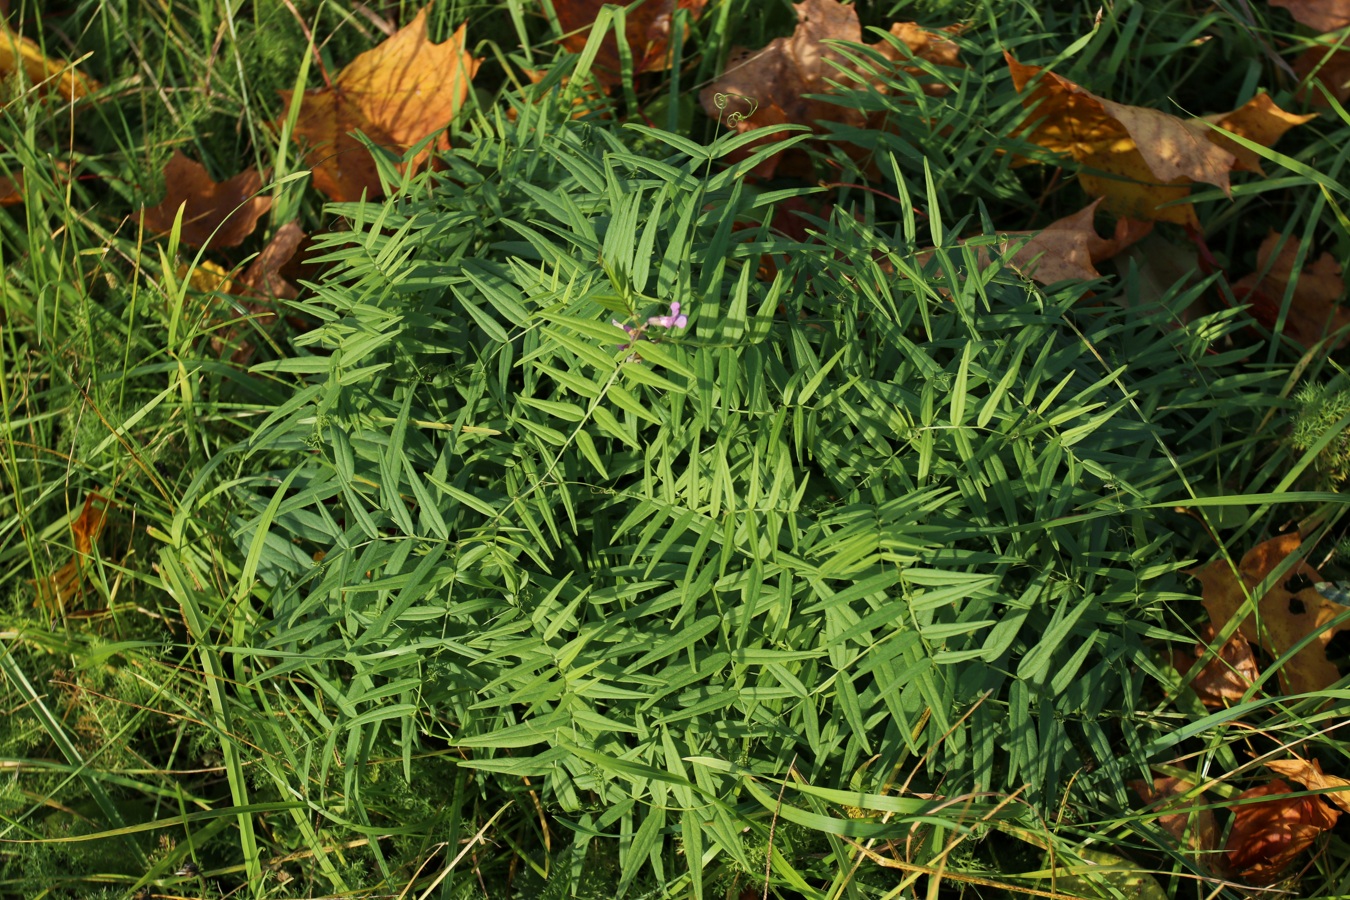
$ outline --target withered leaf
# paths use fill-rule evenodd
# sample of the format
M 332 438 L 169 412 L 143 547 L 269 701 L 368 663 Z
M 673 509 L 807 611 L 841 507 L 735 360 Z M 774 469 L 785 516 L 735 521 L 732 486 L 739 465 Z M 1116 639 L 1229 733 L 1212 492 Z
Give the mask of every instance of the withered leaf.
M 1312 84 L 1315 80 L 1325 87 L 1332 97 L 1343 104 L 1350 98 L 1350 50 L 1335 46 L 1314 45 L 1302 53 L 1291 63 L 1295 73 L 1303 84 L 1298 98 L 1320 108 L 1330 106 L 1321 90 L 1316 89 Z
M 1345 0 L 1270 0 L 1270 5 L 1287 9 L 1296 22 L 1305 25 L 1318 32 L 1336 31 L 1350 24 L 1350 3 Z
M 1341 264 L 1329 253 L 1324 253 L 1299 273 L 1281 332 L 1306 348 L 1350 324 L 1350 312 L 1339 303 L 1346 294 Z M 1250 304 L 1250 314 L 1269 330 L 1275 330 L 1289 283 L 1295 279 L 1294 269 L 1300 245 L 1299 239 L 1279 235 L 1272 230 L 1262 242 L 1257 255 L 1257 270 L 1233 283 L 1234 295 L 1239 302 Z M 1345 346 L 1350 339 L 1349 331 L 1333 341 L 1333 349 Z
M 1235 632 L 1220 649 L 1216 657 L 1204 666 L 1189 685 L 1205 706 L 1213 708 L 1223 708 L 1242 701 L 1251 686 L 1260 675 L 1250 643 L 1240 632 Z M 1206 624 L 1201 631 L 1201 643 L 1196 646 L 1194 654 L 1178 652 L 1174 658 L 1175 668 L 1184 675 L 1218 635 L 1213 625 Z
M 427 29 L 427 6 L 405 27 L 370 51 L 360 54 L 339 73 L 332 86 L 304 93 L 294 134 L 308 143 L 307 161 L 312 168 L 315 186 L 335 201 L 350 201 L 379 194 L 381 189 L 376 164 L 364 145 L 350 133 L 360 131 L 378 145 L 402 152 L 450 124 L 466 98 L 479 62 L 465 50 L 466 29 L 463 24 L 445 43 L 431 43 Z M 292 91 L 280 91 L 284 104 L 289 107 Z M 413 162 L 421 164 L 426 155 Z
M 1315 114 L 1298 115 L 1290 113 L 1278 107 L 1268 94 L 1261 93 L 1241 107 L 1230 112 L 1203 116 L 1199 118 L 1255 143 L 1271 148 L 1289 129 L 1316 118 Z M 1233 170 L 1263 174 L 1258 154 L 1234 141 L 1225 134 L 1206 129 L 1208 139 L 1234 156 Z
M 0 206 L 7 206 L 23 202 L 22 183 L 21 176 L 16 174 L 15 178 L 0 176 Z
M 1105 198 L 1107 208 L 1129 218 L 1167 221 L 1196 228 L 1199 224 L 1192 207 L 1185 203 L 1192 183 L 1204 182 L 1230 192 L 1230 172 L 1235 169 L 1259 171 L 1255 156 L 1203 122 L 1209 121 L 1250 140 L 1270 144 L 1290 128 L 1311 117 L 1286 114 L 1264 95 L 1231 112 L 1186 121 L 1156 110 L 1116 103 L 1098 96 L 1055 73 L 1019 63 L 1008 52 L 1004 53 L 1016 89 L 1023 93 L 1038 75 L 1039 79 L 1023 100 L 1024 106 L 1035 109 L 1033 123 L 1020 134 L 1024 139 L 1075 159 L 1084 166 L 1078 181 L 1089 195 Z
M 1038 231 L 1005 233 L 1012 243 L 1021 236 L 1031 236 L 1013 256 L 1012 263 L 1016 269 L 1039 283 L 1047 285 L 1066 280 L 1080 281 L 1096 279 L 1102 277 L 1094 265 L 1110 258 L 1148 234 L 1153 227 L 1153 223 L 1120 218 L 1116 220 L 1112 238 L 1102 238 L 1094 226 L 1094 216 L 1102 202 L 1101 197 L 1078 212 L 1058 220 Z
M 297 293 L 295 286 L 281 276 L 281 269 L 289 263 L 306 235 L 297 222 L 291 221 L 280 227 L 266 246 L 245 272 L 241 280 L 245 288 L 264 298 L 294 299 Z
M 209 260 L 202 261 L 189 273 L 185 265 L 178 275 L 187 278 L 192 289 L 202 295 L 200 305 L 192 312 L 198 322 L 197 328 L 212 333 L 211 346 L 216 353 L 229 356 L 235 363 L 247 363 L 256 348 L 245 335 L 249 323 L 237 321 L 244 316 L 261 329 L 271 324 L 278 318 L 271 302 L 277 299 L 294 299 L 297 289 L 279 273 L 288 264 L 306 235 L 294 221 L 282 226 L 241 276 L 233 277 L 222 268 Z
M 162 234 L 171 232 L 180 205 L 184 206 L 181 239 L 184 244 L 195 247 L 230 247 L 239 245 L 255 230 L 258 220 L 271 208 L 272 198 L 258 194 L 264 177 L 255 169 L 248 169 L 223 182 L 217 183 L 211 179 L 205 167 L 176 150 L 164 169 L 166 193 L 160 204 L 143 209 L 143 220 L 147 228 Z
M 1328 775 L 1323 772 L 1319 761 L 1315 759 L 1310 761 L 1296 756 L 1290 760 L 1273 760 L 1266 762 L 1266 766 L 1281 776 L 1297 783 L 1310 790 L 1329 790 L 1322 798 L 1338 807 L 1345 812 L 1350 812 L 1350 780 Z
M 1347 625 L 1329 629 L 1323 627 L 1343 611 L 1343 607 L 1320 594 L 1312 585 L 1324 581 L 1317 570 L 1300 559 L 1281 583 L 1274 584 L 1259 600 L 1260 628 L 1254 615 L 1248 615 L 1239 627 L 1239 633 L 1248 641 L 1261 647 L 1278 659 L 1312 633 L 1317 635 L 1279 670 L 1280 681 L 1287 694 L 1298 694 L 1325 689 L 1340 678 L 1337 668 L 1327 657 L 1328 646 L 1336 633 L 1350 629 Z M 1187 573 L 1198 579 L 1202 586 L 1202 601 L 1214 627 L 1220 629 L 1237 614 L 1245 601 L 1244 586 L 1249 593 L 1301 545 L 1301 537 L 1295 533 L 1281 535 L 1256 545 L 1243 557 L 1235 574 L 1226 561 L 1220 560 Z M 1287 586 L 1291 579 L 1300 576 L 1309 580 L 1309 586 L 1292 593 Z
M 74 545 L 74 556 L 55 572 L 34 582 L 37 591 L 39 603 L 50 608 L 64 609 L 82 594 L 84 589 L 87 559 L 94 551 L 95 546 L 106 524 L 111 501 L 100 493 L 92 492 L 87 495 L 80 513 L 70 524 L 70 531 Z
M 1198 858 L 1203 858 L 1203 854 L 1217 849 L 1221 833 L 1215 815 L 1211 809 L 1200 808 L 1208 803 L 1203 793 L 1187 799 L 1182 799 L 1197 785 L 1194 781 L 1168 776 L 1154 777 L 1151 785 L 1142 781 L 1131 781 L 1130 785 L 1148 805 L 1150 813 L 1160 810 L 1176 810 L 1157 816 L 1157 823 Z
M 16 33 L 0 21 L 0 79 L 9 77 L 15 73 L 22 71 L 30 83 L 54 90 L 67 100 L 79 99 L 102 87 L 98 82 L 81 74 L 65 63 L 47 58 L 35 42 Z
M 850 71 L 882 91 L 883 87 L 836 48 L 825 45 L 824 41 L 862 42 L 862 32 L 855 8 L 832 0 L 805 0 L 794 5 L 799 21 L 791 36 L 777 38 L 756 52 L 737 47 L 719 78 L 700 93 L 700 101 L 707 114 L 740 132 L 786 124 L 814 126 L 827 120 L 861 128 L 869 122 L 867 113 L 806 95 L 838 93 L 830 82 L 848 85 Z M 896 23 L 889 32 L 909 50 L 910 55 L 944 67 L 957 65 L 957 46 L 949 39 L 955 28 L 942 32 L 930 32 L 912 23 Z M 888 40 L 868 45 L 885 59 L 897 64 L 905 59 L 903 52 Z M 773 177 L 783 157 L 777 153 L 755 169 L 758 176 Z M 924 85 L 925 91 L 937 94 L 946 88 L 930 81 Z M 756 150 L 752 145 L 738 154 L 742 159 Z M 915 66 L 902 66 L 913 75 L 921 73 Z
M 688 10 L 690 20 L 697 20 L 708 0 L 643 0 L 636 4 L 626 4 L 624 31 L 626 41 L 630 50 L 634 74 L 669 69 L 672 40 L 671 35 L 677 9 Z M 590 30 L 603 6 L 611 0 L 551 0 L 564 36 L 561 43 L 571 52 L 580 53 L 589 41 Z M 611 32 L 604 39 L 591 68 L 605 86 L 614 86 L 622 81 L 622 65 L 616 36 Z
M 1313 843 L 1319 834 L 1335 825 L 1340 813 L 1315 796 L 1292 797 L 1288 783 L 1278 779 L 1239 794 L 1233 806 L 1234 819 L 1226 847 L 1226 860 L 1232 871 L 1253 884 L 1268 884 L 1276 881 L 1293 860 Z M 1239 802 L 1259 797 L 1271 797 L 1268 801 L 1244 803 Z

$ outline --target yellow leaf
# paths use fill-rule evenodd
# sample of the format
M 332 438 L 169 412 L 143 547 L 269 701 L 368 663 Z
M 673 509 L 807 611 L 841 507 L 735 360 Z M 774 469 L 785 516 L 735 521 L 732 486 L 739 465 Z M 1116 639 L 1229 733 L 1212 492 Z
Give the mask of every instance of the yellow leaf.
M 1324 581 L 1318 571 L 1301 559 L 1278 583 L 1272 585 L 1258 600 L 1258 614 L 1245 616 L 1237 631 L 1244 639 L 1265 649 L 1272 658 L 1279 658 L 1295 647 L 1302 646 L 1279 670 L 1280 683 L 1287 695 L 1325 690 L 1340 679 L 1337 665 L 1327 656 L 1333 637 L 1350 626 L 1326 627 L 1346 608 L 1323 596 L 1312 585 L 1291 592 L 1292 581 L 1302 575 L 1311 585 Z M 1221 631 L 1245 603 L 1246 596 L 1277 568 L 1284 559 L 1299 548 L 1301 540 L 1299 533 L 1286 533 L 1256 545 L 1242 557 L 1236 574 L 1225 559 L 1186 572 L 1201 582 L 1203 604 L 1216 631 Z
M 17 34 L 0 22 L 0 78 L 9 77 L 22 70 L 30 82 L 36 85 L 50 85 L 67 100 L 79 99 L 102 87 L 98 82 L 80 74 L 64 63 L 47 58 L 33 41 Z

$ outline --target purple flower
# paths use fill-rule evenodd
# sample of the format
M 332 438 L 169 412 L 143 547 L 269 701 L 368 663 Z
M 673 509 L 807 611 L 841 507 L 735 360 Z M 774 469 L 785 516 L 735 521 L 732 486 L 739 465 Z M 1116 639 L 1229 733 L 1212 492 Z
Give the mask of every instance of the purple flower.
M 650 317 L 647 321 L 647 325 L 661 327 L 669 329 L 676 328 L 684 328 L 687 324 L 687 316 L 680 314 L 680 303 L 676 301 L 670 304 L 670 314 L 665 316 L 658 316 Z
M 611 321 L 613 325 L 621 329 L 627 334 L 631 341 L 642 340 L 642 332 L 646 326 L 633 326 L 622 323 L 617 320 L 613 319 Z M 618 346 L 618 349 L 627 349 L 632 343 L 626 343 Z

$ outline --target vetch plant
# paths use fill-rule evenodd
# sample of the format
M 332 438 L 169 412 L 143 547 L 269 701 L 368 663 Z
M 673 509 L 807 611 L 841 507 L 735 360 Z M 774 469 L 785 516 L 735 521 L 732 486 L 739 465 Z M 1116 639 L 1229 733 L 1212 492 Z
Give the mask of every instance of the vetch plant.
M 744 829 L 764 840 L 775 816 L 804 825 L 827 841 L 856 832 L 819 804 L 843 802 L 822 786 L 854 785 L 878 835 L 925 821 L 923 852 L 937 854 L 963 818 L 1022 813 L 908 797 L 881 801 L 899 771 L 932 798 L 1018 790 L 1035 807 L 1052 808 L 1067 785 L 1092 804 L 1112 802 L 1131 774 L 1112 748 L 1138 738 L 1137 702 L 1156 669 L 1144 639 L 1169 635 L 1159 609 L 1182 588 L 1167 529 L 1148 509 L 1185 495 L 1168 435 L 1247 415 L 1232 388 L 1208 376 L 1213 342 L 1237 327 L 1232 313 L 1182 328 L 1112 307 L 1076 314 L 1081 287 L 1047 295 L 953 241 L 928 251 L 909 224 L 839 211 L 814 245 L 773 237 L 741 177 L 757 160 L 718 170 L 706 161 L 760 136 L 727 136 L 710 151 L 643 127 L 607 132 L 534 106 L 512 123 L 483 124 L 448 157 L 448 176 L 434 192 L 346 208 L 358 238 L 330 238 L 336 273 L 301 308 L 328 325 L 311 333 L 310 382 L 257 433 L 252 447 L 296 454 L 280 493 L 274 479 L 254 481 L 256 518 L 239 534 L 262 535 L 259 572 L 267 578 L 246 645 L 264 648 L 254 678 L 304 684 L 336 704 L 316 756 L 358 768 L 370 753 L 413 759 L 428 746 L 449 746 L 478 791 L 512 797 L 525 777 L 547 813 L 574 823 L 578 854 L 600 833 L 619 833 L 620 892 L 645 874 L 698 891 L 719 865 L 750 872 Z M 613 318 L 649 289 L 670 306 L 635 325 Z M 647 365 L 613 359 L 615 325 Z M 698 303 L 698 340 L 654 340 L 687 327 L 691 304 Z M 771 280 L 754 276 L 763 252 L 785 260 Z M 633 135 L 667 150 L 639 155 L 622 142 Z M 1142 409 L 1139 393 L 1170 398 L 1165 411 Z M 548 153 L 521 153 L 547 127 Z M 772 878 L 806 883 L 789 861 Z M 452 362 L 465 376 L 418 376 Z

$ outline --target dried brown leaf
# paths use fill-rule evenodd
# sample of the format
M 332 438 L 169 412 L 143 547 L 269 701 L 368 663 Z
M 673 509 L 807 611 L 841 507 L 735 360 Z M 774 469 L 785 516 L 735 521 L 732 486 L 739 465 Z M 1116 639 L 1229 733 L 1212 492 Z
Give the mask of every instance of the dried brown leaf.
M 794 5 L 799 21 L 792 35 L 775 39 L 759 50 L 734 49 L 722 75 L 699 95 L 706 113 L 741 132 L 787 124 L 815 127 L 826 120 L 861 128 L 869 124 L 869 114 L 806 95 L 838 93 L 832 82 L 847 85 L 851 80 L 844 72 L 851 72 L 881 91 L 885 87 L 865 70 L 861 70 L 841 51 L 824 43 L 828 41 L 862 42 L 862 32 L 855 8 L 832 0 L 805 0 Z M 932 33 L 912 23 L 896 23 L 889 32 L 905 44 L 911 55 L 938 65 L 957 65 L 957 49 L 949 39 L 955 29 Z M 898 65 L 908 59 L 889 40 L 868 45 L 884 58 Z M 767 178 L 777 174 L 784 155 L 776 153 L 756 168 L 756 174 Z M 752 154 L 758 147 L 752 145 L 739 152 L 739 158 Z M 928 83 L 924 88 L 938 94 L 942 86 Z M 909 72 L 919 74 L 917 66 L 900 66 Z M 796 169 L 807 169 L 800 160 L 795 161 Z
M 22 179 L 19 174 L 12 178 L 0 176 L 0 207 L 22 203 L 24 199 L 22 191 Z
M 264 249 L 252 263 L 241 278 L 243 286 L 260 297 L 269 298 L 294 299 L 297 294 L 295 286 L 281 276 L 280 272 L 291 260 L 306 235 L 295 220 L 280 227 Z
M 1323 772 L 1319 761 L 1315 759 L 1310 761 L 1296 756 L 1290 760 L 1274 760 L 1266 762 L 1266 766 L 1279 775 L 1297 783 L 1309 790 L 1326 790 L 1330 792 L 1322 795 L 1323 799 L 1335 805 L 1345 812 L 1350 812 L 1350 780 L 1328 775 Z
M 1340 263 L 1329 253 L 1324 253 L 1298 273 L 1293 295 L 1281 332 L 1305 347 L 1311 347 L 1326 336 L 1350 325 L 1350 312 L 1339 302 L 1345 297 L 1345 284 Z M 1299 239 L 1283 237 L 1272 230 L 1262 242 L 1257 255 L 1257 270 L 1233 283 L 1234 294 L 1240 302 L 1250 304 L 1250 314 L 1269 329 L 1276 329 L 1289 282 L 1295 278 L 1294 269 L 1300 246 Z M 1350 341 L 1350 331 L 1334 341 L 1333 349 L 1343 347 Z
M 670 68 L 671 34 L 677 9 L 687 10 L 692 21 L 699 17 L 708 0 L 642 0 L 635 4 L 626 4 L 624 33 L 631 55 L 634 75 Z M 553 0 L 552 4 L 563 32 L 562 44 L 571 52 L 581 53 L 590 38 L 590 30 L 603 6 L 611 0 Z M 622 65 L 617 40 L 612 32 L 604 38 L 591 69 L 607 87 L 619 84 L 622 78 Z
M 1315 81 L 1321 83 L 1337 101 L 1343 104 L 1350 99 L 1350 50 L 1335 46 L 1316 45 L 1304 51 L 1291 64 L 1302 85 L 1298 98 L 1320 108 L 1330 106 L 1322 92 L 1311 85 Z
M 1218 848 L 1221 833 L 1213 810 L 1201 808 L 1209 802 L 1203 793 L 1183 800 L 1184 796 L 1196 786 L 1195 782 L 1168 776 L 1154 777 L 1151 785 L 1141 781 L 1132 781 L 1130 785 L 1153 811 L 1164 809 L 1173 810 L 1157 817 L 1158 824 L 1174 837 L 1180 845 L 1189 849 L 1196 858 L 1203 858 L 1203 855 Z
M 19 71 L 23 71 L 28 81 L 45 89 L 53 89 L 67 100 L 77 100 L 102 87 L 98 82 L 81 74 L 66 63 L 48 58 L 35 42 L 16 33 L 0 21 L 0 79 L 7 78 Z
M 1271 143 L 1291 127 L 1310 118 L 1288 115 L 1262 94 L 1235 111 L 1188 121 L 1156 110 L 1122 104 L 1097 96 L 1058 74 L 1020 63 L 1004 52 L 1016 90 L 1027 93 L 1023 105 L 1034 109 L 1035 122 L 1021 133 L 1022 138 L 1077 160 L 1083 167 L 1078 181 L 1089 195 L 1105 198 L 1107 209 L 1128 218 L 1167 221 L 1191 227 L 1199 226 L 1192 207 L 1185 203 L 1192 183 L 1208 183 L 1230 193 L 1230 172 L 1235 169 L 1259 171 L 1255 155 L 1204 123 L 1209 121 L 1257 143 Z
M 1112 238 L 1102 238 L 1094 226 L 1094 216 L 1102 202 L 1100 198 L 1078 212 L 1058 220 L 1039 231 L 1006 233 L 1011 243 L 1021 236 L 1030 235 L 1029 240 L 1014 254 L 1012 262 L 1016 269 L 1042 284 L 1049 284 L 1069 280 L 1078 281 L 1091 280 L 1102 277 L 1094 264 L 1104 261 L 1145 236 L 1152 230 L 1153 223 L 1120 218 L 1116 222 Z
M 1287 783 L 1278 779 L 1239 794 L 1233 806 L 1234 819 L 1226 847 L 1226 861 L 1232 871 L 1253 884 L 1268 884 L 1276 881 L 1300 853 L 1309 847 L 1321 833 L 1334 826 L 1340 813 L 1315 796 L 1290 797 L 1291 789 Z M 1240 802 L 1259 797 L 1271 797 L 1268 801 L 1245 803 Z
M 1350 24 L 1350 3 L 1345 0 L 1270 0 L 1270 5 L 1287 9 L 1296 22 L 1305 25 L 1318 32 L 1336 31 Z
M 86 498 L 80 513 L 69 525 L 75 551 L 73 557 L 53 573 L 35 581 L 39 603 L 49 608 L 65 609 L 83 593 L 88 557 L 94 552 L 95 546 L 107 522 L 109 508 L 113 505 L 111 500 L 96 492 L 91 492 Z
M 1202 668 L 1190 686 L 1205 706 L 1213 708 L 1225 708 L 1241 701 L 1260 674 L 1250 644 L 1240 632 L 1235 632 L 1221 648 L 1216 656 Z M 1215 628 L 1207 623 L 1201 631 L 1201 643 L 1195 646 L 1195 653 L 1178 653 L 1175 660 L 1178 671 L 1185 673 L 1205 651 L 1217 635 Z
M 213 181 L 203 166 L 176 150 L 164 169 L 166 193 L 160 204 L 142 210 L 144 225 L 153 231 L 163 234 L 171 231 L 180 206 L 184 207 L 181 234 L 182 243 L 194 247 L 230 247 L 239 245 L 255 230 L 258 220 L 271 208 L 272 198 L 258 194 L 264 177 L 255 169 L 248 169 L 221 183 Z

